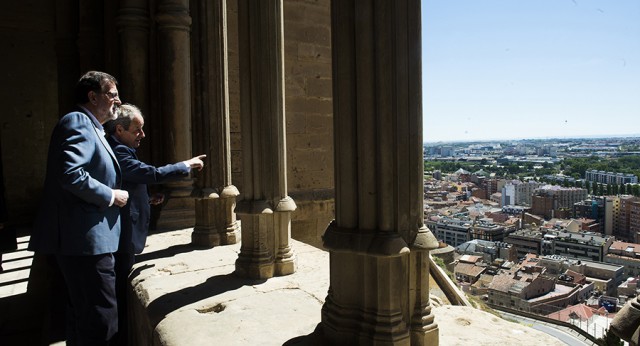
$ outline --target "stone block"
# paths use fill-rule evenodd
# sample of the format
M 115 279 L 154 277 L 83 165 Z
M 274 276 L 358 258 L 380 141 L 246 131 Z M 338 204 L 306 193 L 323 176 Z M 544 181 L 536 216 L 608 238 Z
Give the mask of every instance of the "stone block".
M 238 150 L 233 150 L 230 152 L 231 156 L 231 171 L 235 173 L 240 172 L 242 172 L 242 152 Z
M 321 189 L 332 188 L 334 185 L 333 171 L 307 171 L 303 172 L 297 171 L 292 171 L 289 175 L 289 182 L 292 189 Z
M 330 147 L 324 148 L 329 151 L 332 151 L 333 145 L 333 116 L 330 114 L 320 114 L 308 113 L 306 119 L 306 128 L 307 132 L 311 133 L 322 134 L 330 137 Z
M 241 141 L 241 137 L 240 133 L 231 133 L 230 136 L 230 149 L 233 150 L 237 151 L 241 151 L 242 147 Z
M 310 20 L 315 20 L 315 23 L 321 23 L 329 27 L 330 25 L 330 0 L 286 0 L 283 7 L 284 19 L 285 25 L 289 25 L 293 26 L 297 24 L 304 23 Z
M 288 112 L 286 118 L 286 124 L 287 122 L 286 129 L 288 137 L 295 134 L 304 134 L 306 131 L 306 115 L 303 113 Z M 288 145 L 292 145 L 289 142 Z
M 332 97 L 332 80 L 327 78 L 309 78 L 307 81 L 307 86 L 306 90 L 308 96 L 331 99 Z
M 312 61 L 306 60 L 308 61 L 297 61 L 288 65 L 286 69 L 286 73 L 289 74 L 305 76 L 307 78 L 323 78 L 328 79 L 332 78 L 332 74 L 330 61 L 326 62 L 318 60 Z
M 290 74 L 286 74 L 285 81 L 285 91 L 286 99 L 288 100 L 292 98 L 306 96 L 307 93 L 306 88 L 306 80 L 304 76 Z
M 287 105 L 287 112 L 299 112 L 304 113 L 308 112 L 317 113 L 331 114 L 333 111 L 333 104 L 331 100 L 312 98 L 308 98 L 304 99 L 300 98 L 296 98 L 288 100 Z
M 292 215 L 291 234 L 294 239 L 301 241 L 322 249 L 322 237 L 329 223 L 335 218 L 335 214 L 334 210 L 335 206 L 333 199 L 327 200 L 309 200 L 299 199 L 305 197 L 301 197 L 295 200 L 298 208 Z
M 331 31 L 329 26 L 323 25 L 317 25 L 311 21 L 306 23 L 295 26 L 295 30 L 289 30 L 289 32 L 285 32 L 285 39 L 294 40 L 300 42 L 313 43 L 326 46 L 330 46 L 331 35 Z
M 329 171 L 328 158 L 327 152 L 322 150 L 294 150 L 296 149 L 290 151 L 291 157 L 289 164 L 291 166 L 291 170 L 295 170 L 299 172 L 320 171 Z

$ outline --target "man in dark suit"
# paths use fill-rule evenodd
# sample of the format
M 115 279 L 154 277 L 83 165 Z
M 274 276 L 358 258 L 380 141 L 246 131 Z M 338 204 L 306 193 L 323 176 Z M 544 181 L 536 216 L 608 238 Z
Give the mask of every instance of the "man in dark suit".
M 42 204 L 34 224 L 28 249 L 42 255 L 53 255 L 64 277 L 69 297 L 69 306 L 67 310 L 67 345 L 106 345 L 117 331 L 117 306 L 115 292 L 115 262 L 113 254 L 117 249 L 120 233 L 120 208 L 127 204 L 128 192 L 120 189 L 121 179 L 120 168 L 116 158 L 104 137 L 102 123 L 115 118 L 117 108 L 120 104 L 116 79 L 107 73 L 91 71 L 83 75 L 76 84 L 75 93 L 77 108 L 60 119 L 54 129 L 50 141 Z
M 144 119 L 140 110 L 135 106 L 128 104 L 123 104 L 119 109 L 119 113 L 117 119 L 107 122 L 105 126 L 108 141 L 116 155 L 122 171 L 123 187 L 130 194 L 130 201 L 121 211 L 122 229 L 119 248 L 116 254 L 116 293 L 118 301 L 120 326 L 117 338 L 119 344 L 123 345 L 127 344 L 126 295 L 126 289 L 128 281 L 128 275 L 135 261 L 134 254 L 140 254 L 144 248 L 148 232 L 150 216 L 150 204 L 158 204 L 163 202 L 164 198 L 163 194 L 157 194 L 150 198 L 146 184 L 158 184 L 182 178 L 188 176 L 192 168 L 200 170 L 205 166 L 202 160 L 207 155 L 200 155 L 185 161 L 158 167 L 146 164 L 138 159 L 136 151 L 145 135 L 143 128 L 144 124 Z

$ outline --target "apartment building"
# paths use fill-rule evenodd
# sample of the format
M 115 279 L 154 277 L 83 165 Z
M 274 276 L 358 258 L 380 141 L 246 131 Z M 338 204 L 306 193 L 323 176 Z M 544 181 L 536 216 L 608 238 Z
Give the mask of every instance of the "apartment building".
M 433 220 L 427 220 L 426 223 L 429 228 L 438 240 L 441 240 L 447 244 L 455 247 L 467 241 L 471 240 L 470 235 L 473 222 L 467 219 L 461 219 L 446 217 L 442 217 L 435 221 Z
M 625 277 L 631 277 L 640 276 L 640 244 L 620 241 L 614 241 L 609 248 L 607 254 L 605 255 L 604 262 L 610 264 L 619 265 L 623 267 Z
M 548 219 L 556 217 L 570 217 L 573 210 L 574 204 L 587 199 L 587 190 L 582 188 L 567 188 L 555 185 L 544 185 L 534 191 L 534 195 L 532 197 L 532 202 L 531 213 L 542 216 Z
M 638 177 L 632 174 L 628 174 L 609 172 L 594 170 L 585 171 L 585 180 L 605 184 L 618 184 L 616 185 L 625 184 L 633 184 L 638 183 Z
M 458 254 L 465 255 L 481 256 L 483 261 L 486 263 L 492 263 L 499 258 L 509 261 L 517 261 L 517 253 L 515 247 L 511 244 L 503 242 L 485 241 L 486 240 L 473 239 L 456 247 L 455 250 Z
M 573 218 L 579 218 L 592 219 L 599 223 L 601 229 L 600 231 L 606 235 L 613 235 L 613 228 L 615 219 L 614 208 L 614 203 L 615 197 L 609 196 L 604 196 L 600 197 L 595 197 L 575 203 L 573 207 Z
M 555 287 L 555 278 L 543 274 L 544 268 L 536 266 L 534 267 L 522 267 L 514 271 L 505 272 L 495 275 L 487 290 L 488 294 L 488 303 L 491 304 L 517 310 L 529 312 L 531 309 L 529 299 L 541 296 L 553 291 Z
M 640 198 L 632 196 L 625 195 L 618 197 L 617 209 L 618 213 L 616 218 L 616 222 L 613 233 L 618 239 L 633 243 L 640 243 Z
M 581 260 L 574 264 L 569 269 L 586 276 L 588 281 L 592 282 L 595 289 L 608 296 L 617 296 L 617 286 L 621 284 L 624 280 L 624 270 L 623 266 L 614 264 L 599 262 Z
M 511 244 L 515 247 L 518 258 L 523 258 L 529 253 L 538 255 L 542 253 L 541 248 L 543 238 L 543 234 L 540 230 L 522 229 L 514 232 L 508 235 L 504 240 L 505 243 Z
M 491 282 L 487 284 L 488 303 L 491 304 L 539 314 L 549 314 L 584 300 L 596 289 L 606 292 L 612 292 L 606 289 L 612 287 L 618 279 L 619 271 L 617 267 L 603 264 L 577 260 L 555 255 L 539 257 L 531 254 L 526 257 L 515 271 L 505 272 L 496 275 Z
M 492 219 L 484 218 L 483 219 L 476 221 L 472 226 L 470 235 L 470 239 L 476 239 L 494 242 L 502 242 L 506 236 L 509 231 L 513 230 L 513 227 L 506 227 L 502 225 L 494 223 Z
M 532 180 L 525 182 L 518 180 L 508 181 L 502 188 L 502 195 L 501 204 L 502 206 L 509 205 L 519 205 L 530 206 L 532 203 L 532 196 L 535 190 L 545 185 L 544 184 Z
M 570 232 L 566 231 L 550 230 L 544 237 L 544 244 L 550 246 L 543 246 L 543 255 L 557 255 L 584 260 L 596 261 L 603 262 L 605 254 L 613 242 L 615 237 L 607 236 L 601 236 L 597 233 L 583 232 Z

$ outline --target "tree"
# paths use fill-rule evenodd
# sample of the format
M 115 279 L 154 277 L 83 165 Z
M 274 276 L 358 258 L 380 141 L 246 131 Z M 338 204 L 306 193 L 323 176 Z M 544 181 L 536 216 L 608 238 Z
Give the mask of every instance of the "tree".
M 596 194 L 598 196 L 602 196 L 604 192 L 604 189 L 603 184 L 599 183 L 596 184 L 597 188 L 594 188 L 594 194 Z M 596 190 L 597 192 L 597 193 L 595 192 Z

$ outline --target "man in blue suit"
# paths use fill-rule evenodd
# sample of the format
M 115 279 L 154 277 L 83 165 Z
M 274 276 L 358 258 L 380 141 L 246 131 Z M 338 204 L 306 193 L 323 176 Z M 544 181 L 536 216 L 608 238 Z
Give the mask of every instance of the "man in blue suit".
M 76 84 L 75 93 L 77 108 L 60 119 L 54 129 L 50 141 L 42 204 L 34 224 L 30 240 L 29 249 L 39 254 L 54 256 L 66 283 L 69 299 L 67 327 L 67 345 L 106 345 L 117 330 L 117 306 L 115 294 L 115 262 L 113 254 L 117 249 L 120 233 L 120 208 L 127 204 L 128 192 L 120 189 L 121 179 L 120 168 L 116 158 L 104 137 L 102 124 L 116 116 L 117 107 L 121 104 L 119 99 L 116 79 L 107 73 L 91 71 L 83 75 Z
M 117 338 L 120 345 L 127 345 L 126 294 L 126 289 L 128 281 L 128 275 L 135 261 L 134 254 L 140 254 L 144 248 L 148 232 L 150 216 L 150 204 L 158 204 L 163 202 L 164 198 L 163 194 L 157 194 L 150 198 L 146 184 L 158 184 L 186 177 L 193 168 L 200 170 L 205 166 L 202 160 L 207 155 L 200 155 L 185 161 L 158 167 L 146 164 L 138 159 L 136 151 L 145 135 L 143 128 L 144 124 L 144 119 L 141 112 L 135 105 L 123 104 L 119 109 L 118 118 L 105 124 L 107 139 L 117 158 L 122 171 L 123 187 L 130 194 L 130 202 L 121 210 L 122 230 L 119 247 L 116 256 L 116 293 L 118 301 L 120 326 Z

